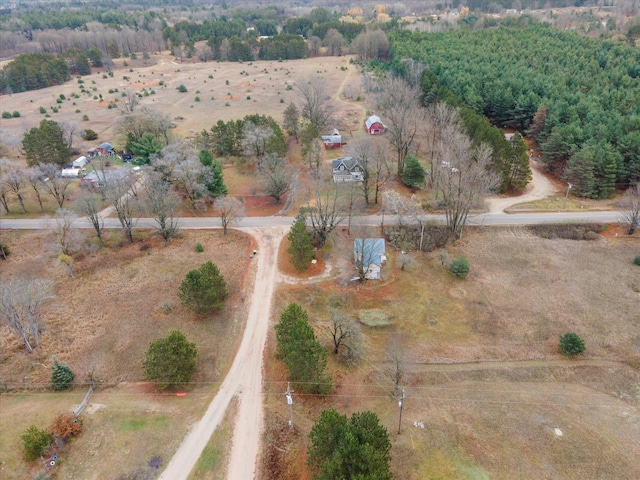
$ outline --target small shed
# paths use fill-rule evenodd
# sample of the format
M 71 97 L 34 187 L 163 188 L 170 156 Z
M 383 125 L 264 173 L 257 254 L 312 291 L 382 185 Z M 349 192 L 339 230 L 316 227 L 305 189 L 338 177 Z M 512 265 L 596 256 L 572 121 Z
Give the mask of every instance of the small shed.
M 342 144 L 342 137 L 337 129 L 334 129 L 330 135 L 322 135 L 322 139 L 325 149 L 331 149 L 340 148 Z
M 81 156 L 72 162 L 73 168 L 81 168 L 85 166 L 88 162 L 88 160 L 86 156 Z
M 386 127 L 378 116 L 372 114 L 365 122 L 365 127 L 367 131 L 370 135 L 377 135 L 382 134 L 386 131 Z

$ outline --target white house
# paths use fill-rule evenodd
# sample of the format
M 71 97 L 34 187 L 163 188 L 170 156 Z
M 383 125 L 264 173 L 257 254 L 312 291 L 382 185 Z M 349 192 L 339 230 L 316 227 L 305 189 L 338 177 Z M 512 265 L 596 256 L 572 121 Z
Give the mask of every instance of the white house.
M 349 182 L 362 181 L 364 169 L 359 160 L 353 157 L 344 157 L 332 160 L 333 176 L 334 183 L 345 182 Z
M 366 279 L 380 279 L 382 265 L 386 262 L 385 245 L 385 238 L 356 238 L 354 241 L 354 260 L 359 271 L 360 269 L 361 261 L 363 266 L 362 270 Z
M 81 156 L 72 162 L 73 168 L 81 168 L 85 166 L 88 162 L 88 159 L 85 157 L 87 156 Z

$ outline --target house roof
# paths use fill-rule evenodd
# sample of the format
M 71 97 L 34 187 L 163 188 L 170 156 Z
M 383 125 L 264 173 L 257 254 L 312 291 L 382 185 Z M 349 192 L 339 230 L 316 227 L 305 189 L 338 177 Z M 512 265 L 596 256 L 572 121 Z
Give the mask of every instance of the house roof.
M 385 253 L 385 238 L 356 238 L 354 241 L 354 256 L 358 262 L 361 256 L 365 256 L 364 260 L 379 267 L 382 265 L 382 257 Z
M 358 166 L 362 167 L 358 159 L 353 157 L 341 157 L 343 158 L 334 159 L 332 162 L 332 166 L 334 171 L 338 170 L 341 164 L 345 166 L 347 170 L 351 171 L 354 167 Z
M 381 118 L 375 115 L 372 115 L 367 119 L 365 123 L 368 130 L 374 123 L 379 123 L 383 125 Z

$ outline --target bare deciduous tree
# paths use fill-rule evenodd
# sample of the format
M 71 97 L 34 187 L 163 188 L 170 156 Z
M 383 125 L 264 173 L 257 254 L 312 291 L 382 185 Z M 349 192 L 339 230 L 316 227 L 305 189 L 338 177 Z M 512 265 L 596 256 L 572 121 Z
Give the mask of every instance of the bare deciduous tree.
M 6 188 L 6 190 L 18 199 L 23 213 L 26 213 L 26 209 L 24 201 L 23 191 L 27 183 L 27 178 L 24 169 L 18 165 L 14 164 L 10 164 L 6 169 L 0 178 L 0 182 L 2 182 Z
M 124 96 L 120 97 L 120 101 L 116 104 L 121 112 L 126 115 L 133 113 L 135 109 L 139 102 L 137 95 L 132 89 L 126 88 L 124 92 Z
M 625 222 L 628 223 L 628 234 L 632 236 L 640 224 L 640 184 L 637 185 L 629 187 L 625 193 L 621 203 L 623 210 L 622 214 Z
M 368 61 L 374 59 L 384 59 L 388 57 L 390 46 L 387 36 L 382 30 L 367 30 L 367 31 L 360 33 L 353 41 L 351 45 L 352 52 L 358 54 L 358 60 L 362 62 Z
M 83 131 L 80 127 L 77 122 L 73 121 L 62 121 L 58 122 L 63 134 L 63 138 L 65 138 L 68 148 L 72 150 L 74 138 L 82 135 Z
M 49 230 L 55 238 L 56 247 L 63 255 L 71 255 L 79 248 L 82 238 L 78 228 L 72 224 L 77 220 L 77 215 L 70 210 L 60 208 L 56 212 L 53 221 L 49 223 Z
M 311 176 L 314 178 L 319 178 L 320 174 L 320 166 L 322 162 L 324 149 L 322 140 L 316 137 L 311 140 L 305 150 L 304 154 L 309 166 Z
M 429 140 L 430 148 L 429 165 L 429 182 L 432 187 L 436 184 L 437 176 L 440 171 L 439 167 L 441 163 L 439 156 L 442 147 L 442 143 L 446 140 L 445 133 L 452 131 L 463 131 L 464 128 L 462 120 L 457 109 L 443 102 L 439 102 L 429 107 L 427 113 L 427 120 L 425 123 L 427 130 L 426 135 Z
M 266 126 L 257 125 L 251 121 L 246 121 L 243 128 L 243 137 L 241 142 L 243 149 L 245 155 L 256 159 L 259 168 L 262 168 L 262 158 L 266 155 L 268 143 L 273 134 L 273 130 Z
M 237 198 L 224 196 L 226 197 L 218 197 L 214 203 L 214 207 L 220 215 L 221 220 L 221 224 L 223 228 L 223 234 L 227 236 L 227 230 L 228 226 L 232 225 L 242 220 L 245 214 L 245 209 L 243 203 L 239 200 Z
M 307 119 L 316 127 L 318 131 L 323 131 L 331 122 L 336 109 L 330 97 L 327 92 L 325 80 L 319 76 L 308 79 L 297 78 L 295 82 L 295 86 L 301 96 L 302 104 L 302 117 Z
M 341 311 L 337 310 L 331 310 L 331 323 L 329 326 L 329 332 L 332 338 L 334 355 L 341 355 L 345 362 L 350 363 L 356 363 L 361 354 L 362 345 L 362 337 L 360 329 L 358 325 L 352 317 Z
M 423 122 L 424 112 L 420 99 L 421 94 L 419 87 L 413 87 L 400 77 L 387 76 L 383 81 L 380 105 L 388 121 L 387 130 L 390 142 L 397 154 L 397 175 L 401 175 L 403 171 L 405 158 L 411 151 L 412 146 L 419 129 Z
M 373 203 L 377 205 L 380 190 L 389 178 L 389 170 L 386 158 L 386 150 L 384 144 L 380 142 L 376 142 L 371 139 L 363 139 L 355 142 L 350 148 L 350 154 L 359 160 L 363 168 L 363 180 L 358 184 L 366 204 L 370 205 L 371 201 L 370 197 L 373 189 Z
M 0 284 L 0 321 L 21 338 L 28 352 L 32 353 L 34 348 L 39 347 L 39 334 L 42 328 L 43 303 L 54 296 L 51 292 L 53 284 L 52 280 L 17 278 Z
M 372 272 L 373 265 L 377 265 L 380 260 L 379 256 L 381 252 L 376 248 L 377 244 L 376 239 L 370 238 L 358 238 L 354 240 L 354 247 L 355 265 L 358 276 L 360 282 L 367 280 Z
M 274 154 L 269 154 L 264 157 L 262 173 L 262 182 L 264 186 L 265 193 L 272 197 L 279 204 L 282 198 L 291 188 L 292 175 L 286 163 L 285 159 Z
M 298 143 L 298 138 L 300 127 L 300 115 L 297 106 L 292 101 L 285 110 L 284 115 L 283 128 L 295 137 L 296 143 Z
M 65 202 L 67 198 L 67 194 L 68 188 L 72 180 L 71 178 L 63 178 L 61 175 L 61 169 L 56 164 L 46 163 L 42 163 L 37 166 L 39 180 L 44 190 L 52 196 L 56 201 L 59 208 L 63 208 Z
M 166 144 L 170 143 L 169 133 L 171 126 L 171 120 L 166 116 L 158 112 L 142 107 L 134 112 L 123 116 L 115 127 L 115 133 L 127 139 L 131 137 L 136 140 L 140 139 L 146 133 L 151 133 L 157 139 L 161 140 Z
M 195 210 L 199 208 L 199 204 L 207 199 L 209 194 L 207 186 L 213 179 L 213 172 L 211 167 L 202 164 L 197 157 L 193 156 L 180 163 L 174 168 L 173 172 L 175 184 L 183 191 L 191 206 Z
M 156 228 L 164 240 L 167 242 L 178 235 L 179 230 L 178 221 L 175 215 L 178 210 L 180 204 L 180 200 L 172 188 L 171 184 L 164 179 L 161 174 L 154 172 L 149 172 L 144 182 L 145 204 L 147 211 L 153 215 L 154 220 L 157 224 Z
M 113 207 L 120 223 L 121 223 L 123 235 L 127 242 L 133 243 L 133 230 L 135 223 L 134 214 L 137 208 L 135 198 L 131 193 L 131 186 L 135 179 L 128 175 L 127 176 L 107 177 L 104 179 L 105 185 L 103 190 L 106 198 Z
M 436 185 L 443 201 L 447 225 L 455 238 L 461 238 L 470 209 L 475 206 L 499 184 L 499 177 L 491 170 L 492 158 L 491 148 L 484 144 L 473 147 L 469 138 L 461 132 L 449 130 L 446 134 L 447 141 L 441 147 L 441 163 Z
M 104 226 L 104 222 L 100 214 L 101 203 L 98 197 L 90 191 L 84 189 L 79 195 L 77 199 L 76 206 L 77 210 L 89 220 L 95 231 L 100 245 L 102 245 L 103 241 L 102 235 Z
M 35 194 L 40 207 L 41 211 L 44 211 L 41 194 L 42 183 L 41 180 L 41 171 L 36 167 L 34 167 L 27 170 L 27 178 L 28 182 Z
M 310 193 L 306 205 L 300 210 L 307 218 L 312 230 L 312 236 L 314 244 L 318 247 L 322 247 L 326 242 L 329 236 L 345 218 L 341 208 L 338 187 L 332 182 L 328 184 L 318 181 Z
M 334 28 L 330 28 L 326 33 L 323 41 L 323 45 L 327 47 L 328 54 L 332 56 L 338 56 L 342 55 L 342 51 L 345 45 L 345 41 L 343 35 Z

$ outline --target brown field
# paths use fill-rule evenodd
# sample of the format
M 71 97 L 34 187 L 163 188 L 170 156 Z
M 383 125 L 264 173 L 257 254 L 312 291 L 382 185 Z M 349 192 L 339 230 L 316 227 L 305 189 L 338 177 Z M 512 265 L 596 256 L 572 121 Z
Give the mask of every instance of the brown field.
M 437 252 L 415 256 L 416 265 L 402 272 L 393 252 L 380 283 L 349 284 L 342 274 L 312 286 L 298 283 L 283 286 L 278 293 L 276 314 L 293 300 L 306 307 L 319 339 L 329 346 L 328 307 L 340 308 L 356 318 L 360 310 L 379 309 L 391 316 L 392 326 L 375 328 L 362 326 L 367 354 L 357 367 L 349 368 L 330 357 L 329 368 L 336 384 L 332 395 L 322 397 L 294 395 L 294 432 L 287 427 L 288 413 L 282 393 L 286 388 L 286 372 L 279 362 L 267 364 L 267 439 L 279 439 L 278 452 L 265 445 L 263 465 L 267 478 L 305 478 L 304 456 L 306 435 L 322 409 L 332 406 L 345 414 L 366 409 L 376 412 L 392 438 L 393 470 L 396 478 L 420 479 L 547 478 L 637 479 L 640 474 L 640 328 L 640 274 L 631 261 L 640 248 L 639 239 L 614 238 L 612 229 L 597 241 L 541 240 L 523 228 L 513 228 L 469 232 L 465 240 L 448 249 L 452 258 L 463 252 L 473 267 L 466 280 L 457 279 L 441 267 Z M 393 363 L 389 353 L 400 345 L 404 367 L 400 384 L 406 386 L 407 397 L 402 422 L 402 435 L 398 435 L 398 406 L 393 397 Z M 588 350 L 578 359 L 565 359 L 557 350 L 558 336 L 569 331 L 575 331 L 585 340 Z M 337 252 L 350 251 L 350 240 L 342 232 L 333 245 L 326 263 L 346 267 L 346 256 Z M 269 357 L 273 359 L 274 335 L 269 339 Z
M 129 67 L 124 67 L 122 58 L 115 60 L 114 77 L 105 76 L 105 69 L 98 69 L 90 75 L 82 77 L 85 86 L 93 95 L 81 94 L 76 78 L 59 86 L 2 97 L 2 111 L 20 111 L 20 118 L 1 120 L 1 128 L 21 132 L 39 124 L 45 117 L 39 111 L 40 106 L 45 107 L 54 121 L 75 121 L 83 128 L 94 129 L 99 135 L 99 139 L 89 143 L 81 141 L 76 146 L 84 150 L 107 140 L 120 150 L 125 139 L 114 139 L 113 127 L 120 117 L 120 110 L 107 108 L 110 101 L 121 98 L 121 94 L 127 89 L 140 93 L 152 90 L 156 93 L 141 97 L 139 107 L 147 107 L 167 116 L 176 124 L 175 137 L 181 138 L 212 127 L 218 120 L 226 121 L 257 113 L 271 116 L 281 123 L 283 112 L 290 102 L 298 103 L 298 92 L 291 87 L 297 78 L 303 79 L 323 75 L 329 92 L 336 92 L 336 99 L 342 99 L 345 86 L 359 86 L 356 66 L 348 64 L 350 57 L 321 57 L 303 60 L 273 61 L 260 61 L 244 63 L 224 62 L 179 62 L 167 54 L 153 55 L 149 65 L 144 65 L 141 60 L 127 60 Z M 338 129 L 362 130 L 362 108 L 356 103 L 342 105 Z M 189 90 L 184 94 L 175 89 L 182 84 Z M 56 100 L 62 93 L 66 98 L 61 105 Z M 52 113 L 51 107 L 59 107 L 59 113 Z M 83 115 L 88 115 L 89 121 L 82 121 Z M 70 97 L 74 93 L 81 96 L 77 99 Z M 195 101 L 196 95 L 201 101 Z
M 134 244 L 118 247 L 118 234 L 97 252 L 74 255 L 74 279 L 42 248 L 48 241 L 44 235 L 23 232 L 7 234 L 12 254 L 1 266 L 3 280 L 22 273 L 54 278 L 56 298 L 48 305 L 41 345 L 30 356 L 13 334 L 3 330 L 0 339 L 0 379 L 6 387 L 27 385 L 37 390 L 32 395 L 10 394 L 0 396 L 0 446 L 3 478 L 24 478 L 28 470 L 22 461 L 19 436 L 31 423 L 44 428 L 57 413 L 72 410 L 83 398 L 86 389 L 80 387 L 63 394 L 54 394 L 39 385 L 49 383 L 52 355 L 71 366 L 78 382 L 87 382 L 91 376 L 100 385 L 90 402 L 99 409 L 83 416 L 85 432 L 62 459 L 61 478 L 90 478 L 91 472 L 100 472 L 100 478 L 116 478 L 146 466 L 151 457 L 162 456 L 165 465 L 181 441 L 189 425 L 201 415 L 233 357 L 244 319 L 245 278 L 251 243 L 245 235 L 233 230 L 226 237 L 219 231 L 184 233 L 182 237 L 168 244 L 142 231 Z M 185 397 L 156 393 L 144 380 L 141 363 L 149 343 L 175 329 L 181 330 L 198 348 L 197 371 Z M 208 318 L 201 318 L 182 306 L 177 296 L 177 289 L 185 274 L 209 259 L 217 264 L 226 280 L 230 296 L 222 311 Z M 204 252 L 195 252 L 196 243 L 203 244 Z

